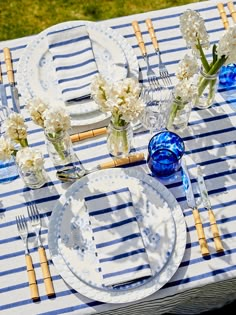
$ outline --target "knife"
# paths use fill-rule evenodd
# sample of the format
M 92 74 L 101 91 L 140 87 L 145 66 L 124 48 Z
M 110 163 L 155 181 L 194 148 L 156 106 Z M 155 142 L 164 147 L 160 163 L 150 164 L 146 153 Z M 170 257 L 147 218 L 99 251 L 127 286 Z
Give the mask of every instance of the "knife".
M 199 165 L 197 168 L 197 179 L 203 204 L 203 205 L 208 211 L 209 219 L 213 236 L 215 247 L 217 252 L 221 252 L 225 250 L 224 249 L 221 240 L 220 235 L 217 224 L 216 222 L 214 213 L 211 208 L 211 204 L 209 199 L 207 190 L 202 172 L 202 171 Z
M 7 71 L 8 79 L 10 86 L 11 93 L 13 106 L 13 111 L 20 113 L 20 106 L 19 99 L 18 90 L 15 85 L 14 78 L 14 74 L 12 64 L 11 53 L 9 49 L 10 48 L 3 48 L 5 62 Z
M 1 64 L 0 65 L 0 98 L 2 105 L 3 106 L 7 106 L 7 99 L 5 87 L 3 83 L 2 75 Z
M 198 239 L 202 256 L 205 256 L 210 254 L 206 240 L 205 235 L 202 224 L 201 219 L 195 200 L 192 188 L 190 177 L 184 159 L 182 159 L 181 168 L 181 170 L 183 185 L 186 196 L 188 206 L 192 209 L 193 215 L 198 236 Z

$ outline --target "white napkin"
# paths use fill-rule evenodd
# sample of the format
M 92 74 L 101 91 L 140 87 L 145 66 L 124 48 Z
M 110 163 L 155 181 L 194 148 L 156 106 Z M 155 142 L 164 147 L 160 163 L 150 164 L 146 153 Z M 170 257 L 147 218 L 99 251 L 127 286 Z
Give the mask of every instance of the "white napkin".
M 135 214 L 135 210 L 133 206 L 131 194 L 128 188 L 124 187 L 116 191 L 112 191 L 105 193 L 93 194 L 85 198 L 85 204 L 90 217 L 90 222 L 94 237 L 100 268 L 105 286 L 123 284 L 141 278 L 151 276 L 152 272 L 139 227 Z
M 49 51 L 51 52 L 56 73 L 59 89 L 65 102 L 76 99 L 80 99 L 88 97 L 90 94 L 90 86 L 92 78 L 98 71 L 90 39 L 85 25 L 80 25 L 80 26 L 55 31 L 47 33 Z

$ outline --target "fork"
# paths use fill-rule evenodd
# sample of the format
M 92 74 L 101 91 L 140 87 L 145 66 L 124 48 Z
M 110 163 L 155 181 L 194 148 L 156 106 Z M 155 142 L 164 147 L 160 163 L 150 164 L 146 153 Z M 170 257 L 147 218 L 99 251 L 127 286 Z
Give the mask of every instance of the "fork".
M 132 23 L 133 29 L 135 33 L 142 55 L 146 63 L 147 67 L 147 73 L 148 81 L 151 87 L 158 91 L 160 91 L 162 90 L 162 86 L 160 84 L 157 76 L 151 66 L 149 62 L 149 60 L 147 52 L 143 39 L 139 26 L 137 21 L 133 21 Z
M 29 218 L 31 222 L 31 225 L 36 235 L 36 237 L 38 245 L 38 250 L 40 261 L 41 268 L 43 275 L 44 282 L 47 295 L 50 297 L 55 295 L 54 287 L 53 286 L 50 272 L 47 260 L 45 249 L 41 241 L 40 234 L 41 226 L 41 222 L 39 213 L 36 204 L 32 203 L 28 205 L 27 206 L 27 210 Z
M 39 295 L 38 288 L 36 280 L 36 277 L 32 261 L 31 255 L 29 254 L 28 245 L 28 229 L 26 220 L 24 216 L 20 215 L 21 216 L 16 216 L 16 222 L 18 231 L 20 236 L 23 241 L 25 249 L 25 256 L 27 269 L 28 279 L 31 295 L 32 300 L 37 301 L 35 300 L 39 300 Z
M 165 86 L 169 86 L 172 85 L 171 79 L 168 71 L 166 67 L 161 58 L 161 53 L 159 47 L 159 46 L 155 33 L 153 25 L 151 19 L 146 19 L 146 23 L 149 33 L 150 36 L 156 53 L 158 57 L 159 63 L 159 70 L 160 76 Z

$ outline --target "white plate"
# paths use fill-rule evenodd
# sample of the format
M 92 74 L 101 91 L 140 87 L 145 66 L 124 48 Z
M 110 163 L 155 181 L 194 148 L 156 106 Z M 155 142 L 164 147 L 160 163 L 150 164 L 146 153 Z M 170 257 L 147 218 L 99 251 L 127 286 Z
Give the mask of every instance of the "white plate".
M 116 81 L 128 76 L 138 78 L 139 72 L 137 57 L 136 57 L 132 48 L 123 37 L 110 28 L 105 27 L 101 24 L 84 21 L 72 21 L 55 25 L 38 34 L 27 46 L 19 62 L 17 71 L 19 90 L 25 103 L 30 98 L 35 97 L 39 97 L 53 105 L 60 104 L 65 104 L 61 98 L 59 91 L 57 89 L 57 83 L 55 71 L 53 65 L 51 54 L 48 50 L 47 33 L 53 31 L 60 29 L 65 29 L 83 24 L 86 24 L 91 39 L 98 68 L 100 72 L 106 77 Z M 92 123 L 104 120 L 104 114 L 98 111 L 98 106 L 93 100 L 87 99 L 65 105 L 72 116 L 80 114 L 86 116 L 85 114 L 97 111 L 98 119 L 89 123 Z M 87 122 L 83 122 L 79 119 L 77 125 L 87 125 Z M 75 122 L 78 119 L 72 118 Z
M 73 288 L 89 298 L 109 303 L 123 303 L 135 301 L 143 298 L 152 294 L 161 288 L 173 275 L 176 271 L 182 259 L 184 253 L 186 242 L 186 229 L 182 211 L 174 197 L 160 182 L 144 173 L 133 169 L 118 169 L 120 168 L 100 171 L 89 175 L 74 183 L 60 199 L 53 211 L 50 219 L 48 239 L 51 256 L 55 266 L 65 281 Z M 119 188 L 121 186 L 127 185 L 131 191 L 133 200 L 135 205 L 141 205 L 143 209 L 139 214 L 141 219 L 143 215 L 143 224 L 151 229 L 156 229 L 153 213 L 157 210 L 156 219 L 160 224 L 158 216 L 161 210 L 154 206 L 153 203 L 158 201 L 159 206 L 162 202 L 168 207 L 166 219 L 169 217 L 170 221 L 168 236 L 173 233 L 171 222 L 173 216 L 175 224 L 176 241 L 165 242 L 164 251 L 158 256 L 159 262 L 155 263 L 155 259 L 152 261 L 154 269 L 160 262 L 163 267 L 156 271 L 156 275 L 144 282 L 133 287 L 127 287 L 119 289 L 107 290 L 102 289 L 96 286 L 96 281 L 83 281 L 87 275 L 88 279 L 96 279 L 98 273 L 90 266 L 95 266 L 96 262 L 93 255 L 93 243 L 88 243 L 87 247 L 90 251 L 94 260 L 88 268 L 82 265 L 83 272 L 78 272 L 79 266 L 76 266 L 76 262 L 81 263 L 83 259 L 76 257 L 75 252 L 65 245 L 71 242 L 67 227 L 70 223 L 72 218 L 79 213 L 82 214 L 80 224 L 86 224 L 86 216 L 82 209 L 82 201 L 84 196 L 97 190 L 102 191 Z M 163 225 L 155 232 L 163 234 Z M 145 198 L 149 203 L 149 207 L 143 203 Z M 173 251 L 169 258 L 167 252 L 172 250 L 173 246 Z M 152 212 L 147 215 L 146 210 Z M 151 224 L 151 216 L 154 222 Z M 76 255 L 82 255 L 78 251 Z
M 67 201 L 59 215 L 60 219 L 57 226 L 57 237 L 59 250 L 66 263 L 76 276 L 88 284 L 101 289 L 110 290 L 125 290 L 140 286 L 151 279 L 140 280 L 127 284 L 114 287 L 106 287 L 102 286 L 101 272 L 99 272 L 99 266 L 97 261 L 95 244 L 92 240 L 93 236 L 89 222 L 89 217 L 83 201 L 85 197 L 90 195 L 95 191 L 98 193 L 105 193 L 109 190 L 116 190 L 122 187 L 129 187 L 131 194 L 136 216 L 149 260 L 150 265 L 153 272 L 153 276 L 156 276 L 162 269 L 170 257 L 175 244 L 175 226 L 171 211 L 166 201 L 160 195 L 160 194 L 149 185 L 139 179 L 132 177 L 124 177 L 123 173 L 120 173 L 109 171 L 110 180 L 108 180 L 107 173 L 100 172 L 95 176 L 91 176 L 89 182 L 85 181 L 83 185 L 75 185 L 73 192 Z

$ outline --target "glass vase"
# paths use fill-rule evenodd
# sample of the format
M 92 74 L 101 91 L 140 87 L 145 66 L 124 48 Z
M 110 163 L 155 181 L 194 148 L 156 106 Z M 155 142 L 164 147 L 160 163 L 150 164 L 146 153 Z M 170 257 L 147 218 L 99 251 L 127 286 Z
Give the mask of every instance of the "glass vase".
M 24 182 L 26 186 L 32 189 L 36 189 L 41 187 L 44 186 L 47 181 L 47 177 L 46 173 L 44 169 L 33 169 L 25 171 L 18 165 L 18 171 L 21 178 Z
M 217 91 L 219 83 L 219 76 L 218 78 L 219 73 L 217 72 L 214 74 L 210 74 L 206 73 L 204 69 L 202 67 L 198 76 L 197 86 L 198 92 L 194 102 L 194 106 L 201 109 L 205 109 L 211 107 L 215 100 L 215 95 Z
M 129 123 L 123 126 L 116 126 L 111 120 L 108 126 L 107 141 L 107 147 L 110 154 L 115 157 L 124 157 L 128 155 L 132 147 L 133 131 L 131 124 Z
M 56 133 L 52 133 L 48 132 L 45 130 L 46 141 L 46 145 L 48 153 L 54 165 L 54 166 L 65 165 L 73 162 L 75 154 L 73 150 L 73 146 L 68 132 L 63 132 L 63 131 Z
M 192 102 L 184 102 L 180 99 L 173 97 L 171 103 L 171 107 L 168 121 L 167 125 L 167 129 L 175 132 L 176 131 L 183 129 L 185 129 L 188 125 L 189 120 L 192 108 Z

